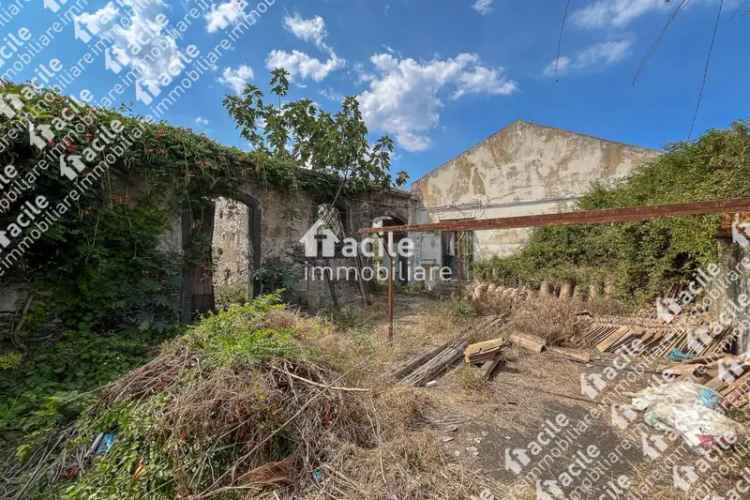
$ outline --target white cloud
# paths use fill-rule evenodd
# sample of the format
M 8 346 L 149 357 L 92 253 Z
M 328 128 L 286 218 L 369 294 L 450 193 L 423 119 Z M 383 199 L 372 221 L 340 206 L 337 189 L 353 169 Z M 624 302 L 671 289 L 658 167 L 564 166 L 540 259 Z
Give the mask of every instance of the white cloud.
M 375 72 L 367 90 L 358 96 L 363 115 L 370 128 L 384 131 L 395 136 L 400 145 L 409 151 L 422 151 L 430 146 L 429 132 L 439 125 L 440 109 L 444 106 L 441 96 L 448 90 L 453 90 L 452 97 L 457 98 L 472 93 L 507 95 L 517 90 L 517 84 L 506 77 L 502 68 L 492 69 L 482 66 L 476 54 L 463 53 L 453 58 L 419 62 L 411 58 L 401 59 L 382 52 L 371 57 Z
M 246 65 L 242 65 L 235 69 L 229 67 L 225 68 L 221 76 L 218 81 L 232 89 L 236 94 L 240 94 L 248 82 L 254 78 L 254 73 L 251 67 Z
M 675 8 L 682 0 L 677 0 L 670 2 L 663 0 L 597 0 L 589 5 L 575 11 L 572 15 L 573 22 L 580 27 L 587 28 L 600 28 L 609 27 L 622 28 L 643 15 L 654 12 L 665 11 Z M 713 4 L 718 4 L 719 0 L 693 0 L 686 4 L 686 8 L 700 4 L 708 5 Z M 738 6 L 742 0 L 727 0 L 725 8 L 730 9 Z
M 595 44 L 582 50 L 577 53 L 574 59 L 562 55 L 557 62 L 557 71 L 555 71 L 555 63 L 554 59 L 545 69 L 543 73 L 547 76 L 552 76 L 561 75 L 571 71 L 593 69 L 598 69 L 615 64 L 623 60 L 630 54 L 632 46 L 632 41 L 628 39 L 614 41 L 608 41 Z
M 231 0 L 218 6 L 212 5 L 211 10 L 204 16 L 207 23 L 206 29 L 210 34 L 224 28 L 237 23 L 245 16 L 244 8 L 247 3 L 243 0 Z
M 487 15 L 493 11 L 493 6 L 494 0 L 477 0 L 471 7 L 481 15 Z
M 84 13 L 75 17 L 75 22 L 83 26 L 91 33 L 96 33 L 98 37 L 111 41 L 111 53 L 120 65 L 129 66 L 137 70 L 143 83 L 156 84 L 161 80 L 171 80 L 170 74 L 177 74 L 184 67 L 175 38 L 166 32 L 167 18 L 161 11 L 167 6 L 161 0 L 119 0 L 122 9 L 110 1 L 101 9 L 93 13 Z M 119 22 L 122 18 L 128 22 Z
M 566 73 L 570 69 L 571 58 L 564 56 L 555 59 L 545 68 L 544 72 L 545 76 L 554 76 Z
M 209 120 L 204 117 L 200 116 L 196 118 L 195 119 L 195 123 L 198 125 L 205 126 L 209 124 Z
M 580 68 L 589 68 L 593 66 L 606 66 L 622 61 L 629 53 L 633 43 L 629 40 L 621 40 L 619 41 L 610 41 L 599 43 L 585 49 L 578 54 L 576 60 L 576 66 Z
M 289 72 L 293 80 L 297 78 L 313 80 L 319 82 L 326 78 L 330 73 L 345 67 L 347 61 L 338 57 L 334 51 L 325 41 L 328 35 L 325 24 L 325 20 L 319 16 L 304 20 L 298 13 L 292 16 L 286 15 L 283 22 L 286 30 L 290 32 L 299 39 L 309 43 L 313 43 L 328 54 L 328 59 L 324 61 L 298 50 L 289 51 L 281 50 L 272 50 L 266 58 L 266 68 L 271 70 L 278 68 L 283 68 Z
M 306 42 L 312 42 L 320 48 L 329 50 L 329 47 L 324 43 L 327 36 L 325 21 L 320 15 L 309 19 L 303 19 L 298 13 L 292 16 L 285 16 L 284 21 L 284 27 L 298 38 Z
M 303 79 L 310 79 L 319 82 L 326 78 L 330 73 L 344 67 L 346 63 L 332 52 L 328 60 L 324 62 L 303 52 L 295 50 L 291 52 L 280 50 L 273 50 L 268 56 L 266 60 L 266 67 L 270 70 L 277 68 L 284 68 L 289 72 L 292 78 L 300 77 Z
M 320 95 L 332 101 L 340 102 L 343 101 L 344 97 L 341 93 L 337 92 L 330 87 L 320 90 Z
M 517 90 L 517 83 L 507 78 L 503 69 L 493 69 L 482 66 L 477 66 L 472 69 L 463 73 L 459 77 L 458 88 L 454 94 L 455 99 L 459 98 L 467 94 L 472 94 L 509 95 Z

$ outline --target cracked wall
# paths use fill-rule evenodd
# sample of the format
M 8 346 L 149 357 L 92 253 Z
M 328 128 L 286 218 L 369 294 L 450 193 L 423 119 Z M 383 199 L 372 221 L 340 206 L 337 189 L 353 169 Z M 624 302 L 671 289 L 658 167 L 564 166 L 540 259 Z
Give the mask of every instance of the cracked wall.
M 517 121 L 494 135 L 414 182 L 412 189 L 421 202 L 415 213 L 414 223 L 426 223 L 460 219 L 481 219 L 562 212 L 572 209 L 579 198 L 590 189 L 594 181 L 609 185 L 623 179 L 639 165 L 657 156 L 658 151 L 637 147 L 522 121 Z M 530 229 L 476 232 L 475 257 L 479 259 L 497 255 L 506 256 L 518 251 L 528 240 Z M 435 246 L 430 237 L 422 236 L 419 243 L 428 249 Z M 430 252 L 429 259 L 435 258 L 436 252 Z

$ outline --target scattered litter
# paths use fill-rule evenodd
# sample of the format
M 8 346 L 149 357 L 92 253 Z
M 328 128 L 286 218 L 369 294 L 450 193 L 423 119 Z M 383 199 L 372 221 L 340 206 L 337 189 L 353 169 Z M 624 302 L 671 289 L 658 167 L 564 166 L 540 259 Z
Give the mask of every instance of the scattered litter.
M 322 481 L 323 477 L 322 471 L 318 468 L 317 468 L 312 471 L 312 476 L 314 480 L 318 483 Z
M 431 387 L 437 384 L 437 381 L 435 380 L 433 380 L 425 384 L 425 387 Z
M 741 430 L 740 425 L 724 415 L 720 404 L 721 396 L 713 389 L 690 382 L 676 382 L 647 388 L 635 394 L 632 400 L 632 408 L 644 412 L 644 421 L 649 425 L 664 432 L 675 431 L 694 449 L 708 449 L 718 445 L 725 446 L 734 443 Z
M 684 351 L 674 348 L 668 354 L 668 360 L 675 362 L 681 362 L 686 361 L 694 357 L 694 353 Z
M 703 406 L 713 407 L 721 403 L 725 409 L 744 406 L 748 401 L 745 395 L 750 392 L 750 358 L 745 355 L 730 355 L 722 353 L 691 358 L 678 364 L 671 365 L 663 371 L 664 375 L 672 376 L 681 380 L 689 380 L 700 384 L 714 391 L 704 395 L 706 402 Z
M 112 446 L 115 436 L 113 433 L 108 432 L 102 434 L 102 437 L 96 449 L 95 454 L 98 455 L 106 454 Z
M 450 436 L 446 436 L 442 438 L 442 442 L 446 443 L 454 440 L 454 437 Z

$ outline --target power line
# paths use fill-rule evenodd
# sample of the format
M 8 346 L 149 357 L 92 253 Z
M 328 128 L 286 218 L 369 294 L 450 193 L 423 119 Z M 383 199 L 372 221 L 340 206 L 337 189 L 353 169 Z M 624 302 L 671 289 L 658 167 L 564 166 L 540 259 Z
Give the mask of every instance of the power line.
M 565 28 L 567 21 L 568 15 L 572 0 L 567 0 L 561 23 L 560 31 L 558 41 L 557 47 L 556 56 L 554 60 L 554 73 L 557 78 L 557 74 L 558 76 L 559 63 L 561 55 L 562 42 Z
M 662 42 L 667 32 L 677 16 L 690 0 L 682 0 L 672 12 L 672 13 L 656 39 L 640 62 L 633 79 L 632 84 L 634 86 L 636 85 L 639 78 L 647 63 L 655 53 Z
M 711 60 L 720 22 L 725 0 L 721 0 L 714 25 L 712 36 L 707 56 L 702 83 L 699 91 L 698 98 L 689 133 L 688 139 L 691 139 L 693 134 L 702 102 L 706 85 L 708 78 Z

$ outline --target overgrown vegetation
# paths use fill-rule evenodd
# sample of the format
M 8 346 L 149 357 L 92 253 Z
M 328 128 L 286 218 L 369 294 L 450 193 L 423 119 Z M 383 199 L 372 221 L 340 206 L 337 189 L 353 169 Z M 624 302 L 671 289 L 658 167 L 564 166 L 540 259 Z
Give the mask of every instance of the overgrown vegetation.
M 620 299 L 633 303 L 643 303 L 676 284 L 684 283 L 698 267 L 715 261 L 717 257 L 715 238 L 719 224 L 719 216 L 701 216 L 652 220 L 648 222 L 585 226 L 550 227 L 534 231 L 528 246 L 518 255 L 507 258 L 497 258 L 478 263 L 475 270 L 480 279 L 491 280 L 511 286 L 524 285 L 538 286 L 542 280 L 571 279 L 581 285 L 611 283 Z M 631 177 L 613 188 L 596 186 L 578 202 L 581 209 L 598 209 L 746 197 L 750 195 L 750 186 L 746 181 L 750 176 L 750 130 L 745 122 L 737 122 L 728 130 L 711 130 L 695 142 L 682 142 L 669 146 L 664 154 L 639 168 Z
M 253 101 L 228 106 L 243 133 L 254 126 L 245 119 L 253 112 L 267 121 L 268 147 L 256 141 L 252 153 L 221 145 L 190 130 L 147 121 L 123 108 L 119 110 L 95 108 L 53 92 L 22 85 L 1 83 L 2 94 L 16 96 L 23 105 L 14 119 L 0 119 L 0 168 L 7 179 L 9 164 L 24 183 L 11 205 L 0 210 L 0 230 L 12 227 L 13 246 L 0 252 L 13 266 L 0 266 L 0 287 L 20 283 L 33 294 L 28 310 L 15 319 L 11 330 L 0 332 L 0 448 L 14 447 L 22 433 L 28 443 L 51 426 L 72 418 L 84 394 L 148 359 L 150 348 L 178 331 L 179 284 L 185 270 L 207 261 L 208 242 L 201 240 L 199 230 L 212 219 L 211 199 L 230 194 L 235 187 L 250 180 L 261 188 L 304 191 L 320 202 L 330 202 L 337 194 L 392 186 L 389 170 L 392 145 L 386 137 L 371 149 L 356 101 L 349 100 L 335 116 L 322 112 L 307 101 L 291 102 L 277 108 L 262 103 L 259 89 L 252 92 Z M 20 244 L 29 231 L 21 231 L 15 219 L 21 206 L 35 202 L 40 193 L 60 216 L 38 228 L 39 236 L 34 242 Z M 169 248 L 164 239 L 179 212 L 188 214 L 195 238 L 183 248 Z M 290 286 L 291 276 L 269 262 L 254 277 L 262 293 Z M 288 139 L 299 141 L 293 151 L 282 154 L 276 134 L 287 127 L 294 132 Z M 272 84 L 279 99 L 287 94 L 286 74 L 276 70 Z M 75 157 L 87 167 L 72 181 L 60 166 L 72 167 Z M 32 146 L 44 126 L 49 126 L 55 138 Z M 352 171 L 341 168 L 350 161 L 356 167 Z M 227 304 L 238 297 L 225 296 Z M 313 169 L 298 168 L 308 162 Z M 101 151 L 94 144 L 107 144 Z
M 348 497 L 387 499 L 397 490 L 400 498 L 464 498 L 479 489 L 477 478 L 447 458 L 434 433 L 425 426 L 425 412 L 432 406 L 427 396 L 410 387 L 370 392 L 351 386 L 353 378 L 362 377 L 362 370 L 343 369 L 363 347 L 333 331 L 330 324 L 317 319 L 299 317 L 278 304 L 278 293 L 209 315 L 184 335 L 164 345 L 159 356 L 106 387 L 78 418 L 68 425 L 61 423 L 2 473 L 9 481 L 2 497 L 18 494 L 25 498 L 169 498 L 208 495 L 223 498 L 258 498 L 275 488 L 281 498 L 324 498 L 334 493 Z M 347 357 L 325 351 L 326 339 L 351 346 Z M 377 351 L 368 349 L 374 356 L 394 355 L 384 342 Z

